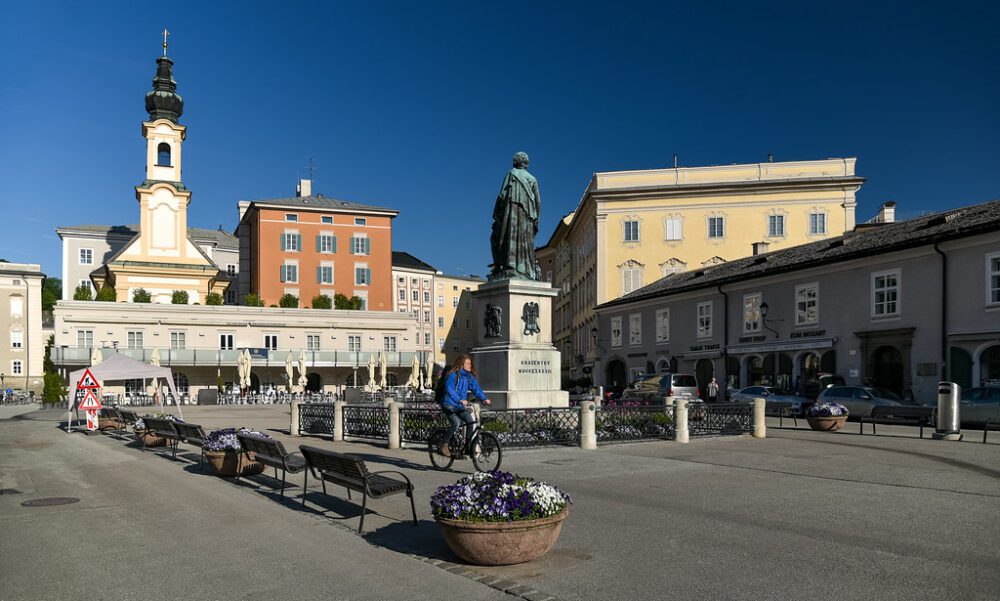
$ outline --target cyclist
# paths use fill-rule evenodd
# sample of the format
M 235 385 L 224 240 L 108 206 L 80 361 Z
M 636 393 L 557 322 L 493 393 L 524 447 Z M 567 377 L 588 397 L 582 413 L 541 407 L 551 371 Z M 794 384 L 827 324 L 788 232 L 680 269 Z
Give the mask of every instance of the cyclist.
M 467 355 L 459 355 L 443 378 L 443 394 L 440 401 L 443 411 L 449 419 L 450 424 L 443 442 L 439 449 L 439 453 L 445 456 L 451 456 L 448 444 L 457 431 L 461 423 L 465 423 L 465 438 L 466 446 L 472 439 L 474 424 L 474 419 L 469 410 L 467 397 L 470 392 L 485 405 L 490 405 L 491 401 L 484 394 L 476 378 L 471 357 Z M 465 448 L 465 454 L 471 454 L 471 449 Z

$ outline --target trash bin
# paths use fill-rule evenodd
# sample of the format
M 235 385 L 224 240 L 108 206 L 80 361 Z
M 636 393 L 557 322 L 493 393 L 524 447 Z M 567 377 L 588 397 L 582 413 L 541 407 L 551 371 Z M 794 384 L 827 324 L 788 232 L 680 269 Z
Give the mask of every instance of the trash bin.
M 962 436 L 960 432 L 960 405 L 961 387 L 954 382 L 939 382 L 936 418 L 936 430 L 932 437 L 939 440 L 961 440 Z

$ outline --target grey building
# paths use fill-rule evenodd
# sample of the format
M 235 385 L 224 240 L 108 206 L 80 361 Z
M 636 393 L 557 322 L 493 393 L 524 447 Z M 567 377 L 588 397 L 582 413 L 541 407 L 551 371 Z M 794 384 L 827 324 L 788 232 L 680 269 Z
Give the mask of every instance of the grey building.
M 874 383 L 921 402 L 933 402 L 938 380 L 952 380 L 967 388 L 1000 377 L 1000 200 L 893 223 L 876 219 L 842 236 L 773 252 L 758 243 L 751 257 L 693 271 L 670 275 L 623 297 L 598 306 L 598 326 L 592 333 L 602 354 L 595 372 L 598 385 L 627 385 L 643 374 L 666 372 L 695 373 L 702 390 L 712 376 L 730 390 L 767 382 L 804 393 L 814 392 L 818 373 L 841 374 L 849 384 Z

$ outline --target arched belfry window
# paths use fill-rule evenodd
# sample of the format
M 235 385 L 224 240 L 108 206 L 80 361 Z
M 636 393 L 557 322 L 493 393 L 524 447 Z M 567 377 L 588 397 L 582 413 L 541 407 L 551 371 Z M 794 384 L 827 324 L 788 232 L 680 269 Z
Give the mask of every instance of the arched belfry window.
M 157 151 L 157 166 L 172 166 L 171 159 L 171 149 L 169 143 L 159 143 Z

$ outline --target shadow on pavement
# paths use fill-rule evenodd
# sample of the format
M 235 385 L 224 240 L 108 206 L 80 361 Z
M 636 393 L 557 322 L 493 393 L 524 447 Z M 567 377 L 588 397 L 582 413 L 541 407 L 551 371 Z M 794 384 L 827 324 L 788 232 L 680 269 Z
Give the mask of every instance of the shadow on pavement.
M 371 543 L 397 552 L 417 554 L 429 558 L 458 563 L 465 563 L 453 553 L 447 545 L 437 523 L 431 520 L 419 520 L 417 526 L 413 526 L 410 520 L 391 524 L 363 535 L 364 539 Z

